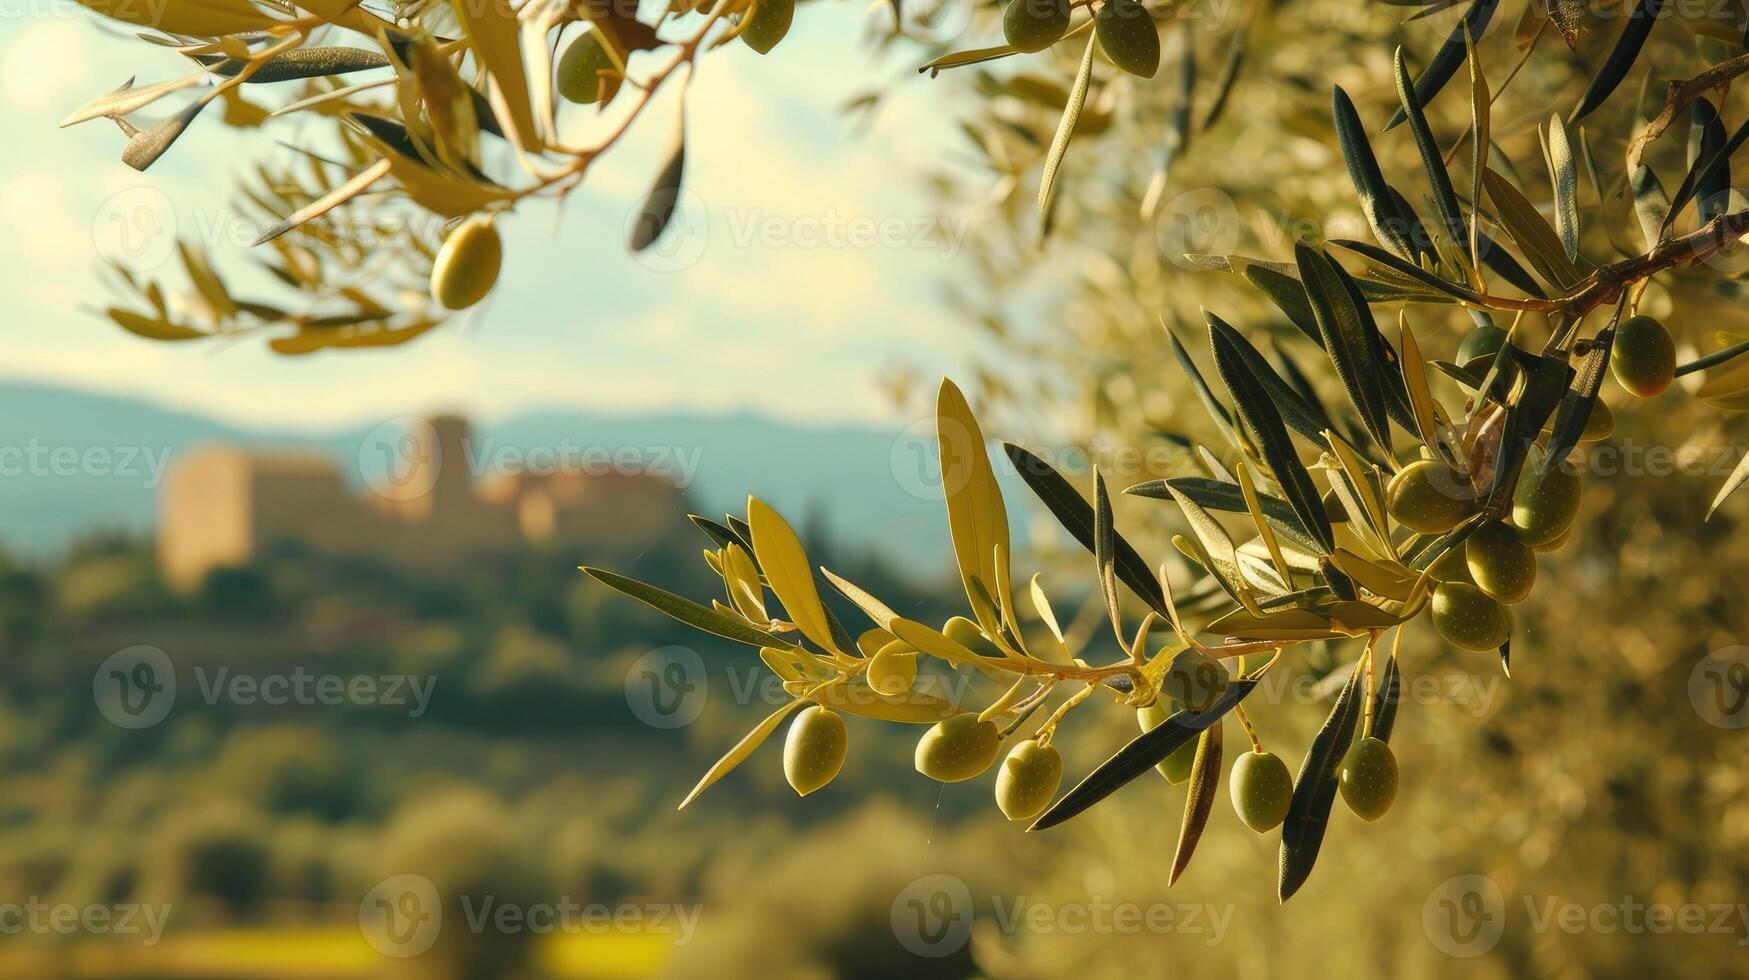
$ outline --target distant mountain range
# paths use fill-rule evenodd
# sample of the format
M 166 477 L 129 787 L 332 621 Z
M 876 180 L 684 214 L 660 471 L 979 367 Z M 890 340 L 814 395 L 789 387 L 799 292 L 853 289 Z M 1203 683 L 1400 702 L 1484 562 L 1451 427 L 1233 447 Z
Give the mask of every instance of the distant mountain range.
M 748 492 L 769 500 L 806 531 L 824 532 L 837 545 L 886 557 L 913 574 L 946 573 L 950 560 L 945 513 L 933 478 L 933 447 L 914 426 L 904 431 L 852 426 L 812 427 L 784 423 L 752 414 L 615 416 L 573 412 L 538 412 L 491 424 L 474 423 L 472 468 L 477 474 L 520 465 L 589 467 L 589 473 L 624 464 L 665 473 L 684 483 L 696 508 L 709 516 L 743 511 Z M 149 533 L 155 524 L 158 486 L 177 455 L 206 442 L 272 449 L 303 446 L 330 453 L 349 480 L 362 484 L 361 468 L 370 462 L 363 447 L 381 442 L 382 427 L 374 425 L 321 434 L 238 428 L 210 418 L 163 409 L 145 402 L 47 386 L 6 382 L 0 385 L 0 547 L 24 555 L 50 558 L 78 534 L 107 529 Z

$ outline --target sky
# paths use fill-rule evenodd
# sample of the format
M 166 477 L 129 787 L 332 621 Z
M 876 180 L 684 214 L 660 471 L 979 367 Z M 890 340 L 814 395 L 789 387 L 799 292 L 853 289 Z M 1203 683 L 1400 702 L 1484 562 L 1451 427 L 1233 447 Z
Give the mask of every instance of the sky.
M 14 232 L 0 242 L 0 286 L 10 296 L 0 380 L 25 380 L 135 397 L 240 424 L 316 431 L 402 413 L 449 408 L 492 420 L 526 411 L 570 408 L 637 413 L 749 410 L 794 422 L 904 424 L 878 380 L 898 363 L 951 373 L 970 341 L 933 299 L 966 256 L 950 242 L 917 240 L 916 227 L 945 220 L 957 237 L 978 215 L 938 213 L 922 191 L 922 176 L 954 139 L 953 81 L 914 74 L 915 50 L 879 53 L 863 41 L 870 17 L 890 17 L 885 5 L 803 4 L 788 39 L 764 58 L 739 45 L 707 55 L 688 101 L 688 235 L 666 254 L 631 257 L 624 248 L 627 221 L 671 132 L 674 104 L 658 100 L 564 209 L 525 205 L 502 223 L 507 264 L 489 302 L 408 347 L 282 359 L 257 339 L 224 344 L 147 342 L 122 332 L 96 312 L 112 301 L 97 270 L 119 203 L 168 200 L 179 233 L 207 239 L 220 271 L 247 266 L 244 250 L 225 233 L 235 179 L 257 161 L 286 159 L 275 139 L 298 142 L 301 123 L 288 117 L 244 133 L 204 117 L 146 174 L 121 164 L 122 135 L 104 119 L 57 129 L 69 112 L 135 74 L 141 86 L 186 72 L 178 56 L 99 28 L 99 18 L 67 0 L 28 0 L 0 37 L 0 208 Z M 897 81 L 899 91 L 861 132 L 839 108 L 863 90 Z M 181 284 L 174 260 L 156 272 Z M 164 111 L 154 105 L 137 124 L 153 122 Z M 852 240 L 851 229 L 884 233 Z

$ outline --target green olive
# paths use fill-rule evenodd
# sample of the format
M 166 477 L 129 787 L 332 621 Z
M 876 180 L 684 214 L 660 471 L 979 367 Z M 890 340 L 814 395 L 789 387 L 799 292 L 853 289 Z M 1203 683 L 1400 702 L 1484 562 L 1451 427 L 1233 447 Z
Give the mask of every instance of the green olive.
M 1009 0 L 1003 19 L 1004 36 L 1010 46 L 1021 52 L 1036 52 L 1049 47 L 1062 37 L 1070 24 L 1071 6 L 1068 0 Z
M 1241 820 L 1255 832 L 1265 832 L 1280 824 L 1286 817 L 1293 794 L 1293 779 L 1284 761 L 1272 753 L 1252 751 L 1239 756 L 1232 769 L 1230 790 L 1233 805 Z
M 894 641 L 882 647 L 869 661 L 866 672 L 867 680 L 871 688 L 884 697 L 896 697 L 904 694 L 912 688 L 917 674 L 917 653 L 901 641 Z
M 1196 740 L 1192 739 L 1181 746 L 1156 765 L 1156 769 L 1171 785 L 1178 785 L 1187 781 L 1192 773 L 1196 750 Z M 1137 710 L 1138 724 L 1143 732 L 1150 731 L 1166 720 L 1174 711 L 1163 695 L 1153 703 Z
M 1533 546 L 1533 550 L 1540 553 L 1557 551 L 1564 547 L 1571 538 L 1573 531 L 1572 524 L 1555 539 L 1545 543 Z
M 1096 16 L 1096 33 L 1100 44 L 1109 59 L 1119 68 L 1131 74 L 1151 78 L 1157 71 L 1161 54 L 1159 35 L 1153 17 L 1140 0 L 1106 0 Z
M 1466 479 L 1441 462 L 1430 460 L 1417 460 L 1407 465 L 1392 478 L 1386 490 L 1386 510 L 1400 523 L 1421 534 L 1443 534 L 1455 527 L 1473 511 L 1474 495 Z
M 490 292 L 498 276 L 502 260 L 502 241 L 489 215 L 475 215 L 468 218 L 451 231 L 440 248 L 433 265 L 431 277 L 431 295 L 435 301 L 450 310 L 460 310 L 476 304 Z
M 570 102 L 581 104 L 591 104 L 599 101 L 616 87 L 616 82 L 604 80 L 600 73 L 605 71 L 615 74 L 619 72 L 597 31 L 588 29 L 569 44 L 558 62 L 556 85 L 559 94 Z
M 1582 487 L 1580 476 L 1566 467 L 1544 461 L 1526 461 L 1515 490 L 1512 514 L 1512 521 L 1521 539 L 1533 547 L 1549 543 L 1557 539 L 1571 527 L 1578 510 Z
M 1499 352 L 1507 339 L 1507 331 L 1492 325 L 1480 325 L 1468 332 L 1458 349 L 1455 362 L 1460 366 L 1472 371 L 1471 363 L 1485 357 L 1490 359 Z
M 949 619 L 944 625 L 942 631 L 944 635 L 970 650 L 977 655 L 989 657 L 1003 657 L 1003 652 L 991 640 L 987 638 L 976 623 L 964 617 L 956 616 Z
M 1398 780 L 1397 765 L 1389 745 L 1380 739 L 1368 736 L 1355 743 L 1344 756 L 1339 771 L 1340 792 L 1350 809 L 1365 820 L 1376 820 L 1390 809 L 1396 795 Z
M 1535 581 L 1537 569 L 1534 550 L 1524 543 L 1512 528 L 1502 523 L 1491 523 L 1476 529 L 1467 540 L 1465 550 L 1466 564 L 1471 580 L 1487 595 L 1502 602 L 1513 603 L 1521 601 L 1530 593 Z
M 1003 762 L 996 779 L 995 794 L 999 808 L 1011 821 L 1030 820 L 1044 811 L 1054 798 L 1062 777 L 1063 765 L 1061 755 L 1054 746 L 1042 745 L 1035 739 L 1027 739 L 1015 745 Z
M 1475 651 L 1493 651 L 1506 642 L 1510 634 L 1510 617 L 1506 607 L 1474 585 L 1460 582 L 1447 582 L 1436 587 L 1431 602 L 1432 620 L 1436 629 L 1446 640 L 1463 649 Z
M 994 762 L 999 746 L 999 732 L 993 722 L 979 722 L 977 714 L 968 712 L 952 716 L 931 727 L 917 744 L 914 761 L 917 771 L 940 782 L 955 782 L 974 778 L 983 772 Z
M 1600 399 L 1594 402 L 1578 440 L 1581 444 L 1604 441 L 1612 435 L 1615 427 L 1615 421 L 1612 410 Z M 1545 427 L 1545 431 L 1552 432 L 1555 416 L 1551 416 L 1549 424 Z
M 1162 690 L 1174 700 L 1193 712 L 1207 711 L 1225 691 L 1229 674 L 1219 660 L 1195 649 L 1186 649 L 1178 653 L 1172 660 L 1162 684 Z
M 1641 398 L 1655 397 L 1667 389 L 1673 381 L 1676 364 L 1675 346 L 1669 333 L 1658 321 L 1648 316 L 1633 316 L 1617 329 L 1610 356 L 1612 372 L 1623 388 Z
M 760 54 L 766 54 L 785 37 L 791 27 L 795 6 L 794 0 L 754 0 L 753 10 L 747 15 L 750 19 L 740 36 L 746 44 Z
M 806 796 L 828 784 L 841 770 L 847 751 L 847 731 L 842 717 L 828 708 L 818 705 L 811 705 L 799 712 L 788 728 L 784 753 L 784 770 L 787 781 L 799 795 Z

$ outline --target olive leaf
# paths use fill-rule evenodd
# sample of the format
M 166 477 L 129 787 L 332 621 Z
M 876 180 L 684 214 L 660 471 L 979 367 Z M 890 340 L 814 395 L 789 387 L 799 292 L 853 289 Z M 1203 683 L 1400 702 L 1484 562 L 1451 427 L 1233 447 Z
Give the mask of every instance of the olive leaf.
M 1554 194 L 1556 229 L 1569 262 L 1578 262 L 1580 230 L 1579 221 L 1577 165 L 1562 121 L 1557 114 L 1551 117 L 1547 134 L 1549 167 Z
M 954 553 L 962 582 L 979 623 L 994 634 L 1001 626 L 988 594 L 1008 573 L 997 567 L 998 548 L 1005 556 L 1009 543 L 1009 528 L 1004 503 L 989 460 L 983 433 L 961 390 L 946 378 L 939 387 L 936 412 L 939 464 Z
M 522 52 L 522 34 L 517 14 L 509 0 L 450 0 L 450 8 L 458 25 L 463 29 L 473 53 L 490 80 L 489 99 L 511 142 L 526 151 L 534 152 L 542 149 L 542 139 L 537 127 Z
M 843 596 L 867 615 L 874 622 L 883 628 L 890 630 L 892 622 L 899 618 L 896 613 L 871 594 L 827 569 L 819 569 L 827 580 Z
M 1094 471 L 1095 493 L 1094 516 L 1094 553 L 1098 582 L 1114 633 L 1122 642 L 1123 634 L 1122 619 L 1116 591 L 1113 515 L 1110 501 L 1102 475 L 1096 465 Z
M 827 624 L 826 612 L 815 587 L 808 557 L 793 529 L 776 511 L 758 498 L 749 496 L 748 512 L 755 556 L 768 584 L 783 606 L 789 618 L 808 639 L 826 650 L 839 651 L 838 641 Z
M 1388 744 L 1394 726 L 1394 722 L 1401 700 L 1401 678 L 1396 656 L 1386 657 L 1375 705 L 1370 735 Z
M 751 730 L 713 765 L 680 803 L 677 809 L 684 809 L 707 789 L 729 773 L 752 755 L 793 711 L 807 702 L 798 700 L 789 702 L 770 714 Z
M 1691 132 L 1700 132 L 1700 138 L 1691 142 L 1691 157 L 1689 169 L 1671 200 L 1660 230 L 1661 236 L 1689 200 L 1698 196 L 1697 214 L 1703 223 L 1722 211 L 1729 202 L 1731 172 L 1730 159 L 1749 136 L 1749 120 L 1738 126 L 1726 140 L 1716 109 L 1706 99 L 1697 99 L 1690 109 L 1694 112 Z
M 1209 315 L 1208 319 L 1210 331 L 1222 331 L 1246 365 L 1255 380 L 1267 390 L 1286 424 L 1314 443 L 1321 440 L 1323 430 L 1332 423 L 1319 409 L 1315 409 L 1290 385 L 1278 376 L 1268 362 L 1242 334 L 1217 316 Z
M 145 171 L 167 151 L 211 101 L 210 94 L 193 102 L 181 110 L 149 128 L 135 132 L 125 145 L 122 155 L 123 162 L 137 171 Z
M 245 84 L 273 83 L 342 74 L 388 67 L 388 58 L 379 52 L 351 47 L 330 47 L 318 46 L 293 48 L 271 56 L 245 80 Z M 194 59 L 213 74 L 227 78 L 237 76 L 248 63 L 245 59 L 208 54 Z
M 1415 83 L 1414 87 L 1417 104 L 1426 107 L 1450 79 L 1464 59 L 1469 41 L 1483 36 L 1500 0 L 1475 0 L 1459 23 L 1454 28 Z M 1385 127 L 1387 131 L 1400 124 L 1406 117 L 1400 108 Z
M 1076 541 L 1090 552 L 1095 550 L 1095 525 L 1093 509 L 1073 486 L 1046 462 L 1023 448 L 1004 442 L 1003 448 L 1017 472 L 1033 492 Z M 1127 541 L 1113 530 L 1113 559 L 1116 577 L 1155 611 L 1165 615 L 1166 608 L 1160 585 L 1147 564 Z
M 1097 36 L 1091 36 L 1088 41 L 1067 103 L 1045 160 L 1038 195 L 1038 205 L 1041 215 L 1049 212 L 1057 175 L 1074 133 L 1075 128 L 1085 103 L 1089 87 L 1094 53 L 1097 46 Z
M 1576 122 L 1601 105 L 1627 75 L 1656 22 L 1663 0 L 1637 0 L 1617 41 L 1595 76 L 1591 79 L 1578 104 L 1568 118 L 1568 122 Z
M 672 618 L 702 631 L 727 639 L 759 647 L 794 648 L 776 640 L 771 634 L 747 623 L 651 585 L 603 569 L 580 565 L 580 570 L 604 585 L 643 603 Z
M 1468 255 L 1471 251 L 1464 220 L 1442 153 L 1426 119 L 1422 104 L 1410 81 L 1401 46 L 1395 51 L 1394 72 L 1400 103 L 1408 121 L 1428 178 L 1435 208 L 1452 242 L 1456 243 Z
M 1175 333 L 1162 321 L 1162 325 L 1166 330 L 1175 359 L 1187 375 L 1200 401 L 1211 418 L 1236 450 L 1243 452 L 1245 448 L 1244 441 L 1236 430 L 1227 408 L 1218 398 Z
M 1279 414 L 1267 393 L 1252 377 L 1241 356 L 1222 332 L 1211 330 L 1210 336 L 1218 373 L 1233 396 L 1239 414 L 1257 442 L 1260 453 L 1302 525 L 1317 545 L 1318 554 L 1327 554 L 1334 546 L 1333 532 L 1309 473 L 1294 451 Z
M 1245 513 L 1248 509 L 1243 489 L 1237 483 L 1198 477 L 1181 477 L 1168 480 L 1150 481 L 1130 487 L 1125 493 L 1157 499 L 1174 499 L 1174 490 L 1206 509 L 1234 513 Z M 1283 499 L 1267 494 L 1259 494 L 1258 502 L 1265 519 L 1296 546 L 1308 551 L 1317 551 L 1317 544 L 1301 523 L 1293 508 Z
M 1145 773 L 1219 720 L 1253 691 L 1259 682 L 1254 679 L 1237 679 L 1230 682 L 1220 697 L 1205 711 L 1199 714 L 1180 709 L 1154 728 L 1137 736 L 1096 768 L 1060 798 L 1029 827 L 1029 831 L 1045 830 L 1060 824 L 1083 812 Z
M 1559 404 L 1549 444 L 1551 459 L 1560 460 L 1578 443 L 1601 389 L 1613 344 L 1615 329 L 1613 325 L 1603 329 L 1593 338 L 1586 342 L 1585 349 L 1569 360 L 1574 373 L 1568 387 Z
M 1376 348 L 1370 335 L 1378 332 L 1376 326 L 1369 327 L 1362 317 L 1363 303 L 1357 304 L 1330 259 L 1301 242 L 1296 242 L 1295 254 L 1314 314 L 1336 372 L 1374 442 L 1388 456 L 1392 452 L 1385 405 L 1384 376 L 1378 365 Z
M 1707 521 L 1715 513 L 1721 504 L 1747 482 L 1749 482 L 1749 452 L 1744 457 L 1725 481 L 1709 506 L 1706 516 Z
M 1284 903 L 1304 884 L 1314 865 L 1326 830 L 1337 789 L 1337 778 L 1341 760 L 1353 739 L 1359 720 L 1361 704 L 1355 693 L 1362 673 L 1357 664 L 1352 670 L 1330 714 L 1310 745 L 1295 782 L 1291 803 L 1282 828 L 1278 897 Z
M 1405 233 L 1410 225 L 1407 216 L 1399 213 L 1352 101 L 1340 86 L 1333 86 L 1333 117 L 1337 137 L 1349 175 L 1359 197 L 1362 211 L 1379 243 L 1400 256 L 1411 259 L 1419 251 Z M 1299 274 L 1303 284 L 1307 281 L 1303 265 Z
M 1565 289 L 1576 285 L 1581 277 L 1565 250 L 1558 235 L 1519 189 L 1490 167 L 1484 169 L 1483 184 L 1502 224 L 1540 275 L 1555 286 Z
M 1200 734 L 1190 778 L 1183 819 L 1167 885 L 1175 884 L 1186 869 L 1211 815 L 1219 787 L 1223 750 L 1223 724 L 1218 720 Z
M 660 238 L 680 208 L 680 196 L 685 167 L 684 99 L 666 159 L 641 206 L 638 218 L 633 222 L 628 248 L 634 253 L 643 251 Z

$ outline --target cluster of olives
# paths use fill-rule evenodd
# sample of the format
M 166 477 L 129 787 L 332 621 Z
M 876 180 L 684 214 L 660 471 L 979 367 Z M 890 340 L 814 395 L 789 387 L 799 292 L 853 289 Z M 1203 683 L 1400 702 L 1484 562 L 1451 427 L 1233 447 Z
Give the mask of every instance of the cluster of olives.
M 434 261 L 431 276 L 431 294 L 434 300 L 446 309 L 459 310 L 474 306 L 491 291 L 499 274 L 502 258 L 502 241 L 490 214 L 476 214 L 462 221 L 446 237 Z
M 1153 17 L 1141 0 L 1105 0 L 1095 17 L 1095 32 L 1101 48 L 1112 62 L 1122 70 L 1143 77 L 1152 77 L 1157 71 L 1161 54 L 1159 35 Z M 1010 47 L 1022 52 L 1033 53 L 1049 48 L 1065 35 L 1071 22 L 1071 0 L 1009 0 L 1004 12 L 1003 25 L 1005 39 Z
M 1464 542 L 1443 553 L 1427 569 L 1435 584 L 1431 600 L 1432 620 L 1439 634 L 1458 647 L 1475 651 L 1495 650 L 1507 641 L 1512 624 L 1508 606 L 1527 598 L 1536 580 L 1536 551 L 1554 549 L 1565 543 L 1579 506 L 1581 477 L 1549 460 L 1526 462 L 1514 496 L 1510 522 L 1494 521 L 1475 528 Z M 1409 464 L 1395 475 L 1387 488 L 1386 507 L 1397 521 L 1421 534 L 1444 534 L 1474 515 L 1478 501 L 1463 477 L 1442 462 L 1424 459 Z

